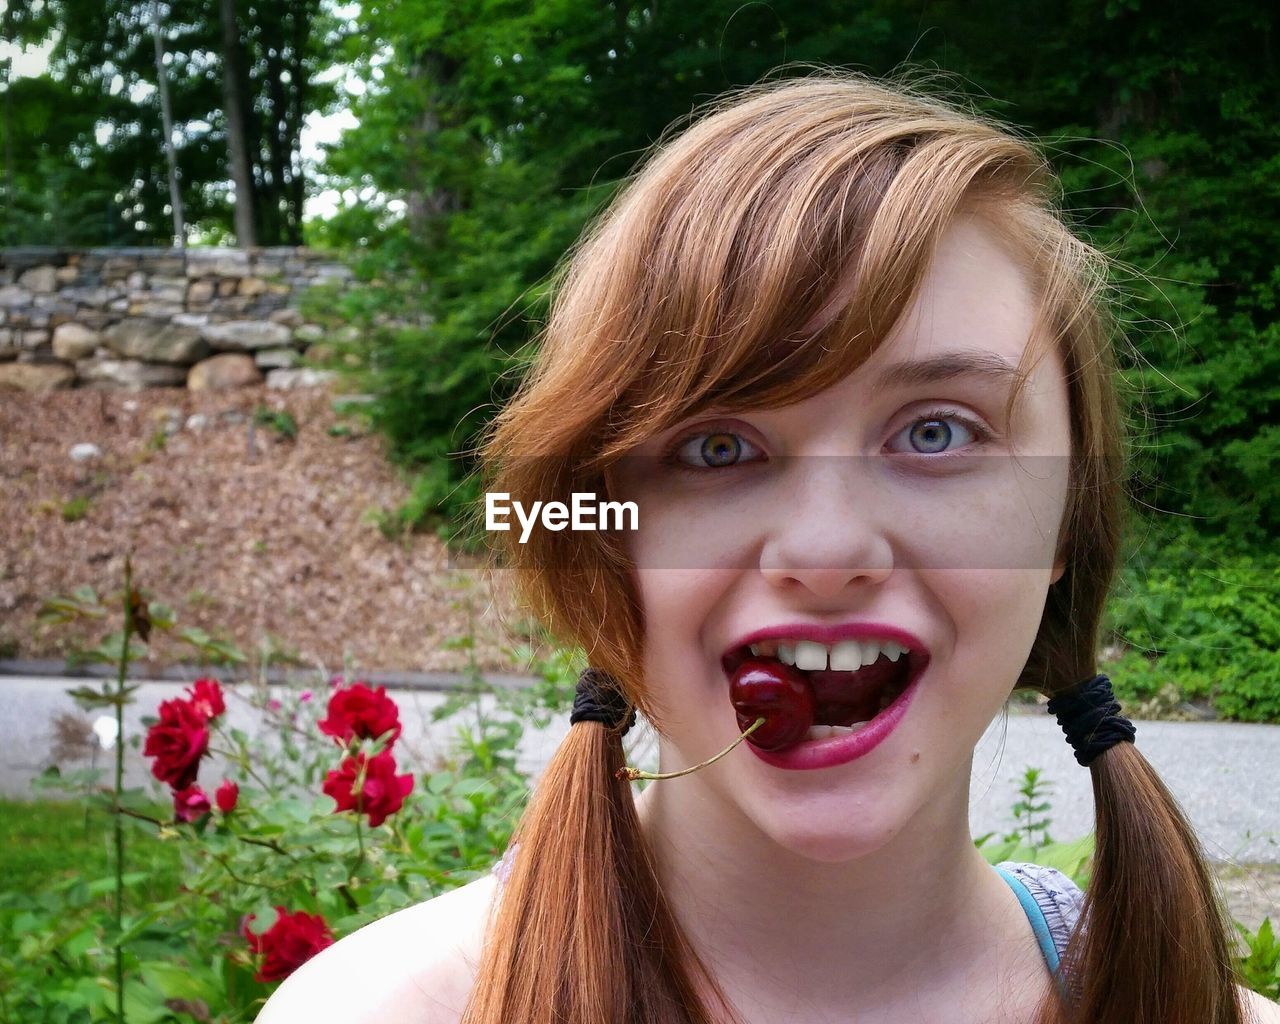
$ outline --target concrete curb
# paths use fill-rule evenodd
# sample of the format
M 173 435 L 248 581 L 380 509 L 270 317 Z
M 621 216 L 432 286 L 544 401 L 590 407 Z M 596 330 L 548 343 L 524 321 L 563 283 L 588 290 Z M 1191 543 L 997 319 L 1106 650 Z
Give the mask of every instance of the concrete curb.
M 0 685 L 6 676 L 100 679 L 115 678 L 117 670 L 112 666 L 104 664 L 91 664 L 72 667 L 64 661 L 55 659 L 0 659 Z M 406 690 L 447 692 L 464 686 L 468 677 L 462 673 L 371 670 L 353 674 L 352 679 L 363 680 L 373 685 L 384 685 L 390 690 Z M 140 676 L 136 668 L 130 675 L 130 682 L 170 682 L 185 686 L 201 676 L 212 675 L 224 683 L 243 682 L 259 678 L 238 667 L 214 668 L 180 664 Z M 528 686 L 538 681 L 538 677 L 518 674 L 484 672 L 483 679 L 497 686 L 512 689 Z M 283 684 L 315 670 L 311 668 L 269 668 L 263 673 L 270 684 Z

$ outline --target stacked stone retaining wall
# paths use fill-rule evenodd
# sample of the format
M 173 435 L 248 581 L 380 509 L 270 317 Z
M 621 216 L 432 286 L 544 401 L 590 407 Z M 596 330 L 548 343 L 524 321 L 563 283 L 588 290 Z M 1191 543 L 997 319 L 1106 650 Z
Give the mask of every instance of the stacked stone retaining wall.
M 327 358 L 323 328 L 305 321 L 297 306 L 302 292 L 320 282 L 347 288 L 354 277 L 348 267 L 307 248 L 276 247 L 247 249 L 217 248 L 179 250 L 159 248 L 91 249 L 73 250 L 49 248 L 0 249 L 0 389 L 43 390 L 74 387 L 137 390 L 147 387 L 225 388 L 258 383 L 286 387 L 330 376 L 301 364 Z

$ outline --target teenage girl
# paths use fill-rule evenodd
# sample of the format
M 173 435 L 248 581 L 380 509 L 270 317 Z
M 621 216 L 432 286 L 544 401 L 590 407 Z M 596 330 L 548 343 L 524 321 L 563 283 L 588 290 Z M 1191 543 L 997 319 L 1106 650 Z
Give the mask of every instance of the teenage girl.
M 259 1024 L 729 1024 L 1235 1024 L 1280 1021 L 1280 1007 L 1242 989 L 1233 973 L 1229 924 L 1193 830 L 1140 751 L 1095 662 L 1101 618 L 1122 543 L 1125 417 L 1117 394 L 1105 257 L 1064 226 L 1054 175 L 1034 144 L 981 116 L 903 84 L 826 71 L 727 95 L 683 133 L 662 143 L 571 253 L 531 371 L 486 438 L 487 489 L 531 506 L 581 493 L 636 504 L 638 528 L 592 531 L 542 528 L 494 535 L 530 609 L 560 638 L 589 654 L 569 733 L 544 772 L 502 863 L 482 879 L 365 927 L 309 961 L 270 999 Z M 985 862 L 968 831 L 972 751 L 1015 688 L 1045 693 L 1095 788 L 1097 847 L 1087 894 L 1051 868 Z M 634 792 L 620 740 L 638 709 L 658 732 L 661 780 Z M 798 693 L 808 701 L 792 739 L 771 746 L 746 730 L 777 726 Z

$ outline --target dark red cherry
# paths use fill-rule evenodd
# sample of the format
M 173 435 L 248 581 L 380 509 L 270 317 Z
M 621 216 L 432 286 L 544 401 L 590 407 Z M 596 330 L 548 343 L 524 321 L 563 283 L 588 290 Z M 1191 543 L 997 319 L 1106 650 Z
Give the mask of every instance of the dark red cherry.
M 761 716 L 766 722 L 745 739 L 762 750 L 778 750 L 794 745 L 804 738 L 816 717 L 816 699 L 808 680 L 799 669 L 776 660 L 751 657 L 743 662 L 734 673 L 730 685 L 730 695 L 740 728 L 746 730 Z

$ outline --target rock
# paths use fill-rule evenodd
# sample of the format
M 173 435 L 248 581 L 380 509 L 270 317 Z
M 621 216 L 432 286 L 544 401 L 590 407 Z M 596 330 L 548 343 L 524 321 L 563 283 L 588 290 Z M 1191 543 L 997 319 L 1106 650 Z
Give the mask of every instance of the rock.
M 272 312 L 268 318 L 271 322 L 278 323 L 291 328 L 298 328 L 302 326 L 304 322 L 302 315 L 298 310 L 291 308 L 284 308 Z
M 231 250 L 188 250 L 186 272 L 187 278 L 206 277 L 228 277 L 235 278 L 248 276 L 250 272 L 249 256 L 246 252 Z
M 186 300 L 188 304 L 205 304 L 211 301 L 215 292 L 215 283 L 205 280 L 199 280 L 191 283 L 187 291 Z
M 199 328 L 146 319 L 126 319 L 107 329 L 103 336 L 107 345 L 122 356 L 152 362 L 189 364 L 194 363 L 208 355 L 209 347 L 201 335 Z
M 186 421 L 186 429 L 197 432 L 206 429 L 209 423 L 209 417 L 202 413 L 196 413 L 188 417 Z
M 57 289 L 57 269 L 50 265 L 42 265 L 30 269 L 19 276 L 17 284 L 34 292 L 49 294 Z
M 285 390 L 301 387 L 311 387 L 320 385 L 336 379 L 337 373 L 307 368 L 296 369 L 274 369 L 268 372 L 266 379 L 267 388 Z
M 110 303 L 123 297 L 123 293 L 120 289 L 104 286 L 66 288 L 60 293 L 64 299 L 78 303 L 82 306 L 100 309 L 107 307 Z
M 292 333 L 284 325 L 261 321 L 241 320 L 208 325 L 201 329 L 203 338 L 215 349 L 239 352 L 268 348 L 276 348 L 288 345 Z
M 142 301 L 130 303 L 129 311 L 130 317 L 136 317 L 158 319 L 170 319 L 174 316 L 184 312 L 186 306 L 181 302 Z
M 263 379 L 251 355 L 229 352 L 210 357 L 193 366 L 187 380 L 188 389 L 193 391 L 220 390 L 260 384 Z
M 283 368 L 291 368 L 297 366 L 301 360 L 299 355 L 293 348 L 273 348 L 256 351 L 255 362 L 260 369 Z
M 0 328 L 0 359 L 11 359 L 16 357 L 19 351 L 19 345 L 14 339 L 14 333 L 11 329 L 5 328 Z
M 34 298 L 33 294 L 25 288 L 15 285 L 0 286 L 0 306 L 12 308 L 30 305 Z
M 346 283 L 354 279 L 354 272 L 349 268 L 340 264 L 319 264 L 312 269 L 316 280 L 323 282 L 333 281 Z
M 180 312 L 185 302 L 187 290 L 184 282 L 183 286 L 158 286 L 153 282 L 150 293 L 154 301 L 178 305 Z
M 228 297 L 235 294 L 238 286 L 236 280 L 230 279 L 225 279 L 218 282 L 217 289 L 218 295 L 222 297 Z
M 144 262 L 146 267 L 151 273 L 169 277 L 186 275 L 186 264 L 184 259 L 181 255 L 161 256 L 150 253 Z
M 52 342 L 54 355 L 61 360 L 72 362 L 91 356 L 96 349 L 100 341 L 99 333 L 74 322 L 60 324 L 53 334 Z
M 40 392 L 73 387 L 77 374 L 73 367 L 60 363 L 0 363 L 0 390 L 11 389 L 32 392 Z
M 253 270 L 254 276 L 262 278 L 279 278 L 283 276 L 284 272 L 284 267 L 282 262 L 265 262 L 260 259 L 254 263 Z
M 35 350 L 50 342 L 50 333 L 46 330 L 29 330 L 23 331 L 22 338 L 22 348 L 30 350 Z
M 316 324 L 303 324 L 295 329 L 292 336 L 294 341 L 307 344 L 311 344 L 320 341 L 324 338 L 325 334 L 324 328 Z
M 116 257 L 105 260 L 101 271 L 103 280 L 108 282 L 117 281 L 123 281 L 136 270 L 138 265 L 135 259 L 127 257 Z
M 138 290 L 145 289 L 148 281 L 147 276 L 143 271 L 134 271 L 127 276 L 126 281 L 127 287 Z
M 266 292 L 267 288 L 266 282 L 260 278 L 250 277 L 246 277 L 239 280 L 238 291 L 239 295 L 252 296 L 260 295 Z
M 167 436 L 172 436 L 182 429 L 183 419 L 182 410 L 174 407 L 161 407 L 151 410 L 151 420 L 161 426 Z
M 79 273 L 78 267 L 69 265 L 58 268 L 56 272 L 56 280 L 59 285 L 63 285 L 72 284 L 78 279 Z
M 91 386 L 117 387 L 128 390 L 140 390 L 146 387 L 170 387 L 183 385 L 187 377 L 187 367 L 181 366 L 152 364 L 136 360 L 105 359 L 101 360 L 82 360 L 76 364 L 75 373 L 78 378 Z
M 69 452 L 70 457 L 73 461 L 81 462 L 100 457 L 102 453 L 100 448 L 96 445 L 90 442 L 84 442 L 73 445 Z
M 200 328 L 209 323 L 209 314 L 205 313 L 184 313 L 175 314 L 169 321 L 174 325 L 187 327 Z

